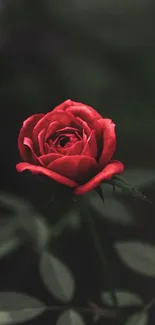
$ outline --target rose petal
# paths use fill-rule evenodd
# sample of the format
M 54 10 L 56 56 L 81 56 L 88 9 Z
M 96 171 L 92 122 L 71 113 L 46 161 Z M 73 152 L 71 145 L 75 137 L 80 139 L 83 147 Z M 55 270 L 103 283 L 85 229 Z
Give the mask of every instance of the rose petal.
M 26 147 L 28 147 L 27 157 L 29 157 L 29 161 L 33 163 L 38 163 L 38 158 L 35 152 L 34 153 L 33 144 L 32 140 L 26 137 L 25 137 L 23 142 Z M 30 155 L 31 152 L 31 157 Z
M 48 166 L 49 169 L 67 177 L 68 178 L 74 180 L 78 182 L 82 182 L 86 179 L 90 179 L 89 178 L 94 172 L 97 168 L 97 164 L 95 160 L 91 157 L 87 156 L 80 156 L 77 155 L 73 156 L 65 156 L 61 158 L 56 160 L 49 165 Z
M 70 140 L 71 142 L 72 140 L 70 139 L 73 139 L 73 138 L 77 140 L 75 141 L 78 141 L 82 139 L 82 135 L 80 134 L 79 130 L 72 128 L 71 127 L 72 131 L 71 129 L 69 133 L 69 130 L 65 130 L 67 131 L 64 130 L 69 128 L 65 128 L 61 130 L 59 130 L 57 131 L 54 136 L 54 140 L 52 140 L 53 144 L 54 144 L 58 143 L 60 139 L 68 137 Z
M 92 107 L 88 105 L 78 102 L 72 101 L 74 102 L 72 102 L 74 106 L 81 106 L 81 105 L 86 107 L 95 117 L 97 119 L 99 119 L 103 117 Z
M 103 129 L 103 144 L 104 142 L 103 150 L 99 159 L 99 163 L 100 167 L 102 167 L 106 165 L 111 159 L 116 149 L 116 141 L 115 124 L 109 119 L 102 119 L 102 120 L 98 122 L 102 125 Z
M 86 136 L 84 129 L 83 132 L 83 144 L 85 145 L 87 141 L 87 134 Z
M 45 151 L 44 153 L 44 143 L 45 139 L 44 141 L 45 137 L 45 132 L 46 132 L 44 128 L 39 134 L 38 137 L 39 150 L 41 155 L 44 155 Z
M 69 187 L 73 188 L 79 185 L 78 184 L 78 183 L 63 176 L 57 173 L 42 166 L 33 165 L 28 163 L 23 162 L 16 164 L 16 168 L 18 172 L 23 172 L 25 170 L 30 170 L 32 173 L 37 174 L 43 174 L 59 183 L 63 184 Z
M 67 155 L 80 155 L 82 153 L 83 147 L 83 141 L 79 141 L 77 142 L 71 146 L 71 148 L 67 151 Z
M 99 139 L 101 138 L 102 132 L 103 127 L 102 127 L 100 123 L 98 123 L 99 120 L 95 118 L 90 121 L 86 122 L 81 119 L 82 118 L 76 117 L 76 120 L 80 122 L 83 130 L 84 130 L 87 136 L 89 136 L 92 130 L 95 130 L 96 132 L 96 138 Z
M 67 99 L 67 100 L 63 102 L 53 109 L 52 112 L 59 111 L 65 111 L 68 107 L 72 105 L 72 103 L 73 103 L 71 99 Z
M 101 116 L 95 109 L 90 106 L 80 102 L 71 101 L 69 106 L 78 106 L 78 107 L 82 106 L 83 108 L 83 106 L 87 108 L 85 109 L 89 109 L 90 112 L 93 113 L 94 116 L 95 114 L 96 118 L 101 118 Z
M 82 155 L 87 155 L 92 157 L 95 158 L 97 157 L 97 149 L 96 136 L 95 138 L 96 133 L 95 130 L 93 130 L 90 135 L 85 145 L 83 150 Z
M 57 130 L 58 126 L 60 129 L 67 126 L 73 126 L 77 124 L 76 121 L 76 120 L 73 114 L 68 112 L 57 111 L 55 112 L 51 111 L 45 115 L 44 116 L 36 125 L 33 131 L 33 138 L 35 142 L 36 143 L 37 143 L 38 135 L 43 128 L 47 129 L 52 122 L 54 122 L 58 123 L 56 127 Z
M 82 119 L 87 122 L 92 122 L 92 120 L 97 119 L 101 119 L 101 115 L 91 107 L 88 106 L 81 103 L 80 102 L 79 106 L 74 106 L 74 103 L 73 106 L 69 106 L 69 108 L 65 111 L 70 112 L 76 116 L 80 117 Z
M 91 129 L 86 122 L 81 119 L 82 118 L 77 117 L 76 120 L 80 122 L 81 126 L 82 130 L 83 129 L 87 136 L 89 136 L 91 132 Z
M 36 124 L 44 115 L 45 114 L 36 114 L 34 115 L 33 115 L 24 121 L 19 134 L 18 141 L 18 148 L 22 159 L 26 161 L 28 160 L 28 158 L 27 153 L 28 155 L 27 149 L 23 143 L 25 137 L 32 139 L 32 135 L 33 129 Z
M 63 133 L 65 134 L 68 133 L 70 134 L 73 133 L 77 133 L 80 131 L 76 128 L 70 127 L 65 127 L 61 129 L 59 129 L 55 132 L 60 134 Z
M 67 100 L 63 102 L 52 110 L 55 111 L 64 111 L 68 110 L 68 109 L 71 105 L 72 107 L 75 106 L 73 107 L 78 106 L 84 106 L 90 110 L 93 114 L 97 116 L 97 118 L 101 118 L 101 117 L 97 111 L 91 107 L 80 102 L 76 102 L 71 100 L 72 99 L 67 99 Z
M 51 154 L 46 154 L 42 156 L 40 156 L 40 160 L 44 166 L 45 164 L 46 168 L 50 163 L 57 159 L 62 157 L 62 155 L 58 153 L 49 153 Z
M 56 153 L 57 153 L 57 151 L 55 147 L 52 142 L 51 140 L 50 146 L 48 143 L 46 143 L 44 144 L 45 152 L 45 154 Z
M 59 122 L 57 121 L 53 121 L 55 122 L 50 123 L 47 129 L 45 140 L 45 141 L 54 133 L 58 130 L 59 126 Z
M 124 169 L 124 165 L 119 161 L 114 161 L 110 163 L 104 168 L 104 169 L 88 182 L 85 184 L 76 188 L 74 191 L 74 194 L 77 195 L 82 195 L 92 190 L 98 186 L 101 182 L 107 179 L 111 179 L 114 174 L 118 174 L 122 173 Z

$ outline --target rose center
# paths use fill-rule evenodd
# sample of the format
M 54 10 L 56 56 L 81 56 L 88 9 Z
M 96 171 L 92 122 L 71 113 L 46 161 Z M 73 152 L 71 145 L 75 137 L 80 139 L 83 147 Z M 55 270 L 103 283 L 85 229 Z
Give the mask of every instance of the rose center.
M 65 147 L 66 144 L 68 144 L 66 143 L 70 141 L 70 138 L 67 136 L 63 137 L 62 140 L 61 138 L 59 142 L 61 147 Z
M 61 148 L 67 149 L 67 148 L 69 149 L 73 144 L 79 140 L 77 136 L 74 134 L 70 134 L 66 135 L 62 135 L 58 137 L 55 143 L 56 147 L 60 149 Z
M 70 127 L 66 127 L 62 129 L 59 129 L 56 133 L 49 137 L 48 141 L 49 145 L 54 145 L 56 149 L 60 152 L 64 154 L 68 153 L 67 152 L 74 144 L 82 139 L 82 131 L 75 128 Z

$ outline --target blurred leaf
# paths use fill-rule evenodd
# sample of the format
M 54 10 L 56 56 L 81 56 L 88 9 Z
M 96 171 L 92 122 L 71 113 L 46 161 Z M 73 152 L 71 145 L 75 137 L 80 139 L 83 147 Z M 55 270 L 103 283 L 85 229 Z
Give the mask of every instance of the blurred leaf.
M 43 313 L 45 309 L 45 307 L 43 303 L 37 299 L 23 293 L 11 292 L 0 292 L 0 325 L 4 325 L 15 324 L 27 321 L 32 319 Z
M 113 192 L 112 186 L 107 184 L 104 184 L 100 187 L 102 187 L 104 199 L 104 203 L 94 190 L 90 195 L 90 204 L 95 211 L 99 213 L 99 215 L 105 218 L 114 223 L 121 224 L 121 225 L 130 226 L 134 224 L 136 222 L 134 214 L 130 206 L 124 201 L 123 200 L 121 195 L 121 191 L 120 191 L 116 189 L 116 193 Z
M 45 248 L 46 244 L 48 241 L 50 234 L 50 230 L 43 217 L 39 215 L 35 215 L 34 218 L 35 225 L 36 229 L 36 238 L 37 246 L 41 249 Z
M 6 241 L 2 243 L 0 241 L 0 259 L 6 256 L 6 255 L 11 253 L 19 247 L 20 247 L 21 243 L 20 237 L 19 239 L 17 236 L 14 236 L 10 238 Z
M 19 222 L 9 215 L 9 217 L 4 216 L 4 217 L 0 215 L 0 245 L 7 241 L 8 240 L 13 236 L 13 237 L 16 236 L 16 233 L 19 229 Z
M 10 211 L 9 219 L 7 216 L 7 224 L 5 225 L 5 229 L 1 230 L 2 229 L 0 226 L 0 242 L 2 238 L 6 239 L 8 238 L 18 231 L 20 237 L 20 231 L 24 232 L 24 236 L 19 238 L 24 240 L 26 236 L 33 242 L 35 249 L 42 250 L 45 246 L 48 239 L 49 233 L 49 229 L 47 225 L 43 216 L 37 213 L 33 207 L 29 203 L 24 201 L 22 198 L 16 197 L 7 193 L 0 193 L 0 204 L 5 207 L 7 207 Z
M 76 311 L 72 310 L 68 310 L 66 311 L 60 315 L 60 316 L 57 322 L 57 325 L 85 325 L 84 321 L 80 315 Z
M 143 305 L 143 302 L 140 296 L 137 295 L 137 294 L 126 291 L 121 291 L 123 290 L 117 291 L 115 289 L 115 293 L 116 295 L 117 301 L 120 307 L 140 306 Z M 107 304 L 112 307 L 113 305 L 113 301 L 111 299 L 111 293 L 109 292 L 102 292 L 101 294 L 101 298 L 102 302 Z
M 75 286 L 74 282 L 73 277 L 70 271 L 59 259 L 55 257 L 51 254 L 47 252 L 43 252 L 41 256 L 40 265 L 40 273 L 45 286 L 52 295 L 56 298 L 63 302 L 68 302 L 72 300 L 75 290 Z
M 144 312 L 138 312 L 140 313 L 136 313 L 131 316 L 127 321 L 125 324 L 126 325 L 148 325 L 149 320 L 148 313 Z
M 124 173 L 122 175 L 123 178 L 130 182 L 133 186 L 140 187 L 145 187 L 145 185 L 148 185 L 152 183 L 153 181 L 155 184 L 155 169 L 146 169 L 137 168 L 133 169 L 125 169 Z
M 22 218 L 23 217 L 23 213 L 26 217 L 32 210 L 32 208 L 28 202 L 26 202 L 21 198 L 19 198 L 10 194 L 1 192 L 0 195 L 0 203 L 2 206 L 6 206 L 9 210 L 10 209 L 13 215 L 18 216 Z M 22 216 L 21 214 L 22 211 Z
M 81 219 L 79 214 L 78 211 L 76 211 L 75 209 L 73 210 L 69 213 L 70 217 L 70 227 L 75 230 L 78 230 L 80 228 L 81 224 Z
M 36 230 L 33 226 L 33 218 L 34 210 L 31 205 L 27 202 L 26 202 L 21 198 L 16 197 L 7 193 L 0 193 L 0 204 L 5 207 L 7 207 L 10 211 L 11 209 L 11 215 L 12 219 L 15 218 L 15 221 L 13 221 L 16 225 L 16 230 L 23 229 L 28 234 L 30 238 L 34 238 L 34 231 L 36 231 Z
M 155 277 L 155 247 L 148 244 L 143 243 L 139 242 L 116 242 L 115 245 L 116 250 L 119 256 L 122 260 L 126 266 L 137 272 L 147 276 L 150 276 Z

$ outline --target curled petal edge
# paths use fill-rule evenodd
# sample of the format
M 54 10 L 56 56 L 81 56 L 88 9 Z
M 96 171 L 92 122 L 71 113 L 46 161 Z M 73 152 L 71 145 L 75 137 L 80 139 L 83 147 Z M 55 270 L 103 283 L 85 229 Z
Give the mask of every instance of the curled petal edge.
M 103 129 L 103 136 L 104 146 L 103 151 L 99 160 L 99 164 L 101 167 L 107 164 L 111 159 L 116 149 L 116 141 L 115 124 L 111 121 L 113 120 L 107 119 L 102 119 L 100 123 L 102 123 Z
M 78 196 L 78 195 L 82 195 L 85 194 L 90 191 L 97 187 L 101 182 L 107 179 L 111 179 L 114 174 L 121 174 L 124 170 L 124 165 L 119 161 L 112 161 L 98 174 L 88 182 L 85 184 L 78 187 L 74 189 L 74 194 Z
M 69 179 L 68 178 L 61 175 L 53 171 L 41 166 L 33 165 L 29 163 L 23 162 L 16 164 L 16 168 L 18 172 L 23 172 L 24 170 L 28 170 L 35 174 L 43 174 L 48 177 L 57 182 L 72 188 L 79 186 L 77 185 L 79 184 L 74 181 Z

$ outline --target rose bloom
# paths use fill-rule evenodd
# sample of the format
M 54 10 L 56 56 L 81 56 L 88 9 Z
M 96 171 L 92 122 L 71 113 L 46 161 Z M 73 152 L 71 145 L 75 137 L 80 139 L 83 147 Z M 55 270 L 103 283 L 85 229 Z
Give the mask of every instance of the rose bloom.
M 16 166 L 18 173 L 29 169 L 32 173 L 39 174 L 43 174 L 59 183 L 63 184 L 73 189 L 74 195 L 81 195 L 97 187 L 103 180 L 111 179 L 114 174 L 118 174 L 123 172 L 124 168 L 123 164 L 119 161 L 113 161 L 111 160 L 116 148 L 116 142 L 115 125 L 110 118 L 104 118 L 91 107 L 82 103 L 75 102 L 68 99 L 55 108 L 50 112 L 46 114 L 36 114 L 31 116 L 25 120 L 19 134 L 18 141 L 18 146 L 21 157 L 24 162 L 20 162 Z

